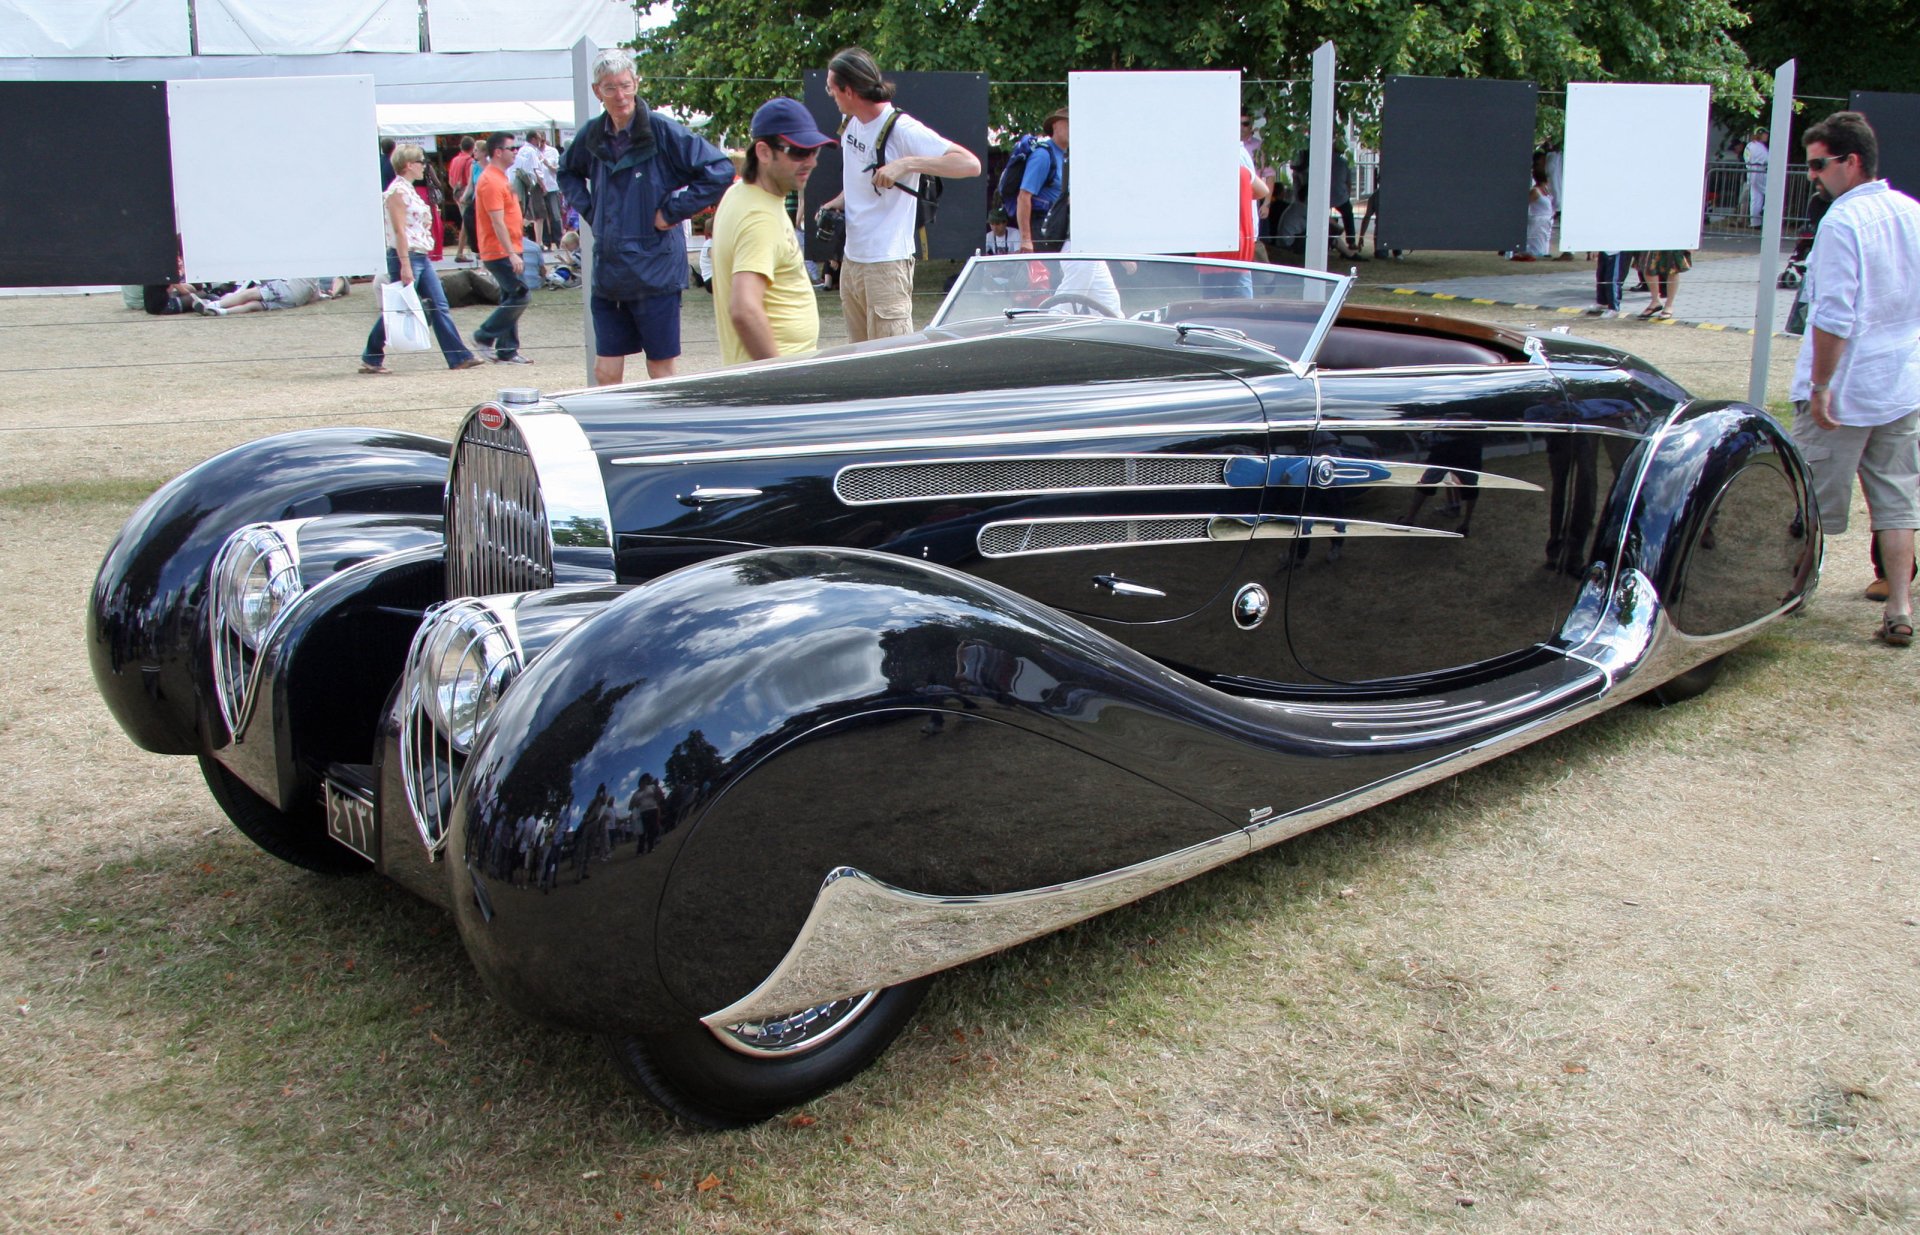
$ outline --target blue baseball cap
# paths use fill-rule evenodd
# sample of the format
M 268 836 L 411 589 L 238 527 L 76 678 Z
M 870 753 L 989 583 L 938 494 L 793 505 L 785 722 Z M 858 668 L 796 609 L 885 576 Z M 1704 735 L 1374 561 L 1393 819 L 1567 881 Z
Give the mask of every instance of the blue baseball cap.
M 817 127 L 811 115 L 799 101 L 786 97 L 777 97 L 762 105 L 754 114 L 751 124 L 751 135 L 755 140 L 778 137 L 799 148 L 811 149 L 836 143 L 835 139 L 821 132 Z

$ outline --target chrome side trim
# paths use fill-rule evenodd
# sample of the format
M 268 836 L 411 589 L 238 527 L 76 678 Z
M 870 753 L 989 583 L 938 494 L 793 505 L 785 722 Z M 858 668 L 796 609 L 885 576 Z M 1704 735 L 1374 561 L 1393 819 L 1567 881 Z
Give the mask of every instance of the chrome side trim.
M 613 466 L 658 466 L 697 463 L 790 458 L 887 451 L 986 448 L 1084 440 L 1093 441 L 1131 437 L 1163 438 L 1173 435 L 1241 434 L 1267 431 L 1271 426 L 1255 420 L 1227 422 L 1206 422 L 1175 424 L 1104 425 L 1064 429 L 1020 431 L 982 434 L 841 441 L 778 447 L 749 447 L 617 457 L 610 461 Z
M 744 998 L 700 1019 L 712 1028 L 756 1020 L 905 981 L 981 957 L 1115 908 L 1251 852 L 1246 833 L 1236 830 L 1170 855 L 1074 882 L 1026 891 L 981 897 L 936 897 L 895 887 L 849 866 L 827 873 L 811 912 L 790 950 L 770 976 Z
M 1562 434 L 1579 433 L 1621 437 L 1637 441 L 1646 439 L 1653 434 L 1608 426 L 1554 422 L 1464 422 L 1455 420 L 1346 417 L 1334 417 L 1320 421 L 1317 428 L 1331 432 L 1352 431 L 1361 432 L 1435 431 L 1485 433 L 1512 433 L 1516 432 Z M 1331 378 L 1323 371 L 1320 380 L 1336 380 L 1347 372 Z
M 1687 637 L 1671 626 L 1649 580 L 1633 571 L 1610 592 L 1604 622 L 1574 652 L 1595 671 L 1569 684 L 1589 696 L 1512 730 L 1352 792 L 1278 816 L 1252 806 L 1248 825 L 1186 849 L 1104 874 L 1048 887 L 976 897 L 937 897 L 894 887 L 852 867 L 837 867 L 824 880 L 811 911 L 784 958 L 752 992 L 701 1019 L 712 1027 L 748 1021 L 932 974 L 1042 935 L 1142 897 L 1242 856 L 1412 791 L 1571 726 L 1735 646 L 1763 623 L 1712 638 Z M 1418 708 L 1416 703 L 1375 706 L 1381 711 Z M 1533 699 L 1532 709 L 1551 705 L 1551 699 Z
M 1460 533 L 1438 529 L 1346 519 L 1277 515 L 1224 515 L 1201 513 L 1147 516 L 1073 516 L 1000 521 L 983 524 L 976 535 L 978 553 L 989 559 L 1128 547 L 1138 545 L 1245 541 L 1254 539 L 1335 540 L 1351 537 L 1389 537 L 1463 539 Z
M 1434 466 L 1423 462 L 1400 462 L 1331 456 L 1270 456 L 1264 484 L 1271 487 L 1305 487 L 1330 488 L 1363 487 L 1425 487 L 1435 485 L 1434 473 L 1457 477 L 1462 484 L 1482 489 L 1500 489 L 1541 492 L 1542 487 L 1534 483 L 1495 473 Z

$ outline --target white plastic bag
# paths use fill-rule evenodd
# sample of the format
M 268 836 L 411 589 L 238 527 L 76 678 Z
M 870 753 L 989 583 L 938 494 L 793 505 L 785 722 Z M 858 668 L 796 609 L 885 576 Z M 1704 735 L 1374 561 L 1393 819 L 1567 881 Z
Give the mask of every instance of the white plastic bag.
M 389 282 L 381 287 L 382 311 L 386 337 L 386 347 L 390 350 L 406 352 L 430 351 L 435 345 L 432 329 L 418 295 L 411 284 Z

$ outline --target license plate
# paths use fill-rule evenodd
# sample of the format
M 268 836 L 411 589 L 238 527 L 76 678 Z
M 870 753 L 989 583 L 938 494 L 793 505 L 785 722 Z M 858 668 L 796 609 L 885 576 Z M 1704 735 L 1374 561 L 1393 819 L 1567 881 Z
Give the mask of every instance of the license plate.
M 376 811 L 372 798 L 357 788 L 328 779 L 325 783 L 325 802 L 328 833 L 332 838 L 371 861 L 376 860 Z

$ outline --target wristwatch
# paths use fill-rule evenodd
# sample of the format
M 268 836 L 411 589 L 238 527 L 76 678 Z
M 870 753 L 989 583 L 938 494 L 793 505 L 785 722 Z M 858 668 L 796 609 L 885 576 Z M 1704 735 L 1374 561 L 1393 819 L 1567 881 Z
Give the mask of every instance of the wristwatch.
M 1809 392 L 1816 393 L 1826 392 L 1830 389 L 1831 381 L 1822 383 L 1811 383 Z

